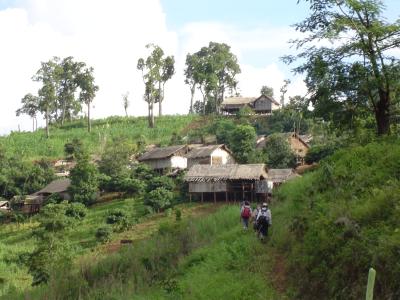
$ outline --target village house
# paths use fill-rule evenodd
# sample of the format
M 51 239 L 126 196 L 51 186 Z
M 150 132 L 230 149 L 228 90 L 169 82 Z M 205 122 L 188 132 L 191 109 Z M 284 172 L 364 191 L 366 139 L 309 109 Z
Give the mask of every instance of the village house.
M 304 160 L 309 148 L 310 148 L 309 144 L 305 142 L 301 136 L 295 133 L 284 133 L 281 135 L 288 139 L 287 140 L 292 151 L 295 154 L 296 158 L 296 162 L 299 166 L 304 164 Z M 264 149 L 266 145 L 268 142 L 268 137 L 264 136 L 260 136 L 257 140 L 256 145 L 256 149 L 260 150 Z
M 70 200 L 71 198 L 68 189 L 71 183 L 70 179 L 59 179 L 55 180 L 50 183 L 45 187 L 39 191 L 31 195 L 26 196 L 23 203 L 22 210 L 25 213 L 31 214 L 39 212 L 41 207 L 46 199 L 52 195 L 57 194 L 64 200 Z
M 0 211 L 1 211 L 5 212 L 10 210 L 10 205 L 9 201 L 5 200 L 1 200 L 0 203 Z
M 194 165 L 198 164 L 217 165 L 234 164 L 235 160 L 231 151 L 224 145 L 220 144 L 221 145 L 211 145 L 205 146 L 195 147 L 186 155 L 187 161 L 187 167 L 190 168 Z
M 221 105 L 221 110 L 227 114 L 236 114 L 241 109 L 245 107 L 249 107 L 251 109 L 257 114 L 271 114 L 273 110 L 280 109 L 280 104 L 270 96 L 262 95 L 259 97 L 229 97 L 224 99 Z
M 268 181 L 268 189 L 269 191 L 287 181 L 300 176 L 291 169 L 269 169 L 268 172 L 267 183 Z
M 187 169 L 187 160 L 186 155 L 188 152 L 188 147 L 185 145 L 179 145 L 177 146 L 172 146 L 160 148 L 154 148 L 146 152 L 138 158 L 138 161 L 147 164 L 150 168 L 154 170 L 161 171 L 168 169 L 174 170 L 175 169 Z
M 193 165 L 183 179 L 189 184 L 189 191 L 190 199 L 194 196 L 200 197 L 201 201 L 213 200 L 215 203 L 219 200 L 239 202 L 246 200 L 251 201 L 264 201 L 267 196 L 267 174 L 265 164 L 248 164 L 244 165 L 236 164 L 228 164 L 224 165 Z

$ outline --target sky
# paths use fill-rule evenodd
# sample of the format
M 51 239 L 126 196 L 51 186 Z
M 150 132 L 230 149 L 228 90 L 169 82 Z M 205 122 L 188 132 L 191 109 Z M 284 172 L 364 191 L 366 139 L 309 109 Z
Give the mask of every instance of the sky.
M 16 117 L 15 112 L 20 106 L 20 100 L 27 93 L 36 93 L 39 86 L 30 79 L 40 67 L 40 62 L 48 60 L 54 56 L 65 57 L 70 56 L 93 67 L 97 85 L 100 89 L 93 103 L 92 114 L 95 119 L 112 115 L 124 115 L 122 95 L 129 91 L 130 106 L 127 111 L 131 116 L 147 115 L 147 107 L 143 97 L 144 87 L 140 72 L 136 70 L 137 59 L 147 56 L 145 45 L 151 42 L 160 45 L 167 55 L 174 55 L 176 74 L 165 86 L 164 114 L 185 114 L 189 111 L 190 92 L 189 87 L 185 85 L 183 72 L 187 53 L 194 53 L 211 41 L 227 43 L 238 59 L 242 72 L 238 77 L 240 93 L 244 96 L 258 96 L 262 84 L 274 87 L 275 98 L 279 99 L 279 90 L 285 79 L 292 79 L 286 97 L 307 93 L 301 77 L 294 77 L 290 67 L 281 62 L 280 57 L 295 52 L 287 42 L 299 35 L 291 25 L 304 19 L 309 11 L 304 3 L 296 4 L 298 0 L 204 0 L 200 1 L 184 0 L 0 0 L 0 102 L 0 134 L 6 134 L 14 130 L 31 130 L 32 122 L 28 116 Z M 396 0 L 386 0 L 389 17 L 398 17 L 400 10 L 400 2 Z M 39 119 L 39 127 L 44 125 L 43 119 Z

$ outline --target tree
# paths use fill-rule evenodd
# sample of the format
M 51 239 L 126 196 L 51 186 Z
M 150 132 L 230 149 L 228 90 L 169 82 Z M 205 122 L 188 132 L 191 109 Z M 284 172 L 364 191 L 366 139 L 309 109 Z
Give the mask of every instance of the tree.
M 129 99 L 129 92 L 126 92 L 126 93 L 122 95 L 123 104 L 126 116 L 127 118 L 128 116 L 127 110 L 130 104 L 128 97 Z
M 260 91 L 261 95 L 267 96 L 269 97 L 273 97 L 274 95 L 274 93 L 273 88 L 265 85 L 263 86 L 262 87 Z
M 184 71 L 185 79 L 185 84 L 188 84 L 190 88 L 191 96 L 189 113 L 192 114 L 195 112 L 194 109 L 194 98 L 196 87 L 197 83 L 198 85 L 198 79 L 194 76 L 196 76 L 197 60 L 197 56 L 194 54 L 187 54 L 186 59 L 186 67 Z
M 287 94 L 288 86 L 291 82 L 289 79 L 285 79 L 284 82 L 283 86 L 280 89 L 281 94 L 280 99 L 281 108 L 285 107 L 284 106 L 284 99 L 286 92 Z
M 290 146 L 287 139 L 284 135 L 276 134 L 271 134 L 268 138 L 264 151 L 267 157 L 267 166 L 270 168 L 290 168 L 295 167 L 296 163 L 295 155 L 291 152 Z
M 97 168 L 89 160 L 89 155 L 83 150 L 78 156 L 77 163 L 75 167 L 70 171 L 71 184 L 69 188 L 69 193 L 70 191 L 72 197 L 72 201 L 82 203 L 86 205 L 93 204 L 97 198 L 98 190 L 98 181 L 99 177 Z
M 81 90 L 79 95 L 79 99 L 81 103 L 83 103 L 87 105 L 87 110 L 88 116 L 87 114 L 88 126 L 88 132 L 91 132 L 91 128 L 90 107 L 91 103 L 92 103 L 96 93 L 99 89 L 99 88 L 94 82 L 93 68 L 91 66 L 90 68 L 86 68 L 83 72 L 77 75 L 77 83 Z
M 303 51 L 295 57 L 289 55 L 283 59 L 290 64 L 298 58 L 306 62 L 294 69 L 297 73 L 307 73 L 306 81 L 314 106 L 321 103 L 321 107 L 329 105 L 338 112 L 351 111 L 350 120 L 360 111 L 366 108 L 374 114 L 378 135 L 390 133 L 390 115 L 400 76 L 399 59 L 390 55 L 390 50 L 398 47 L 400 43 L 400 20 L 390 23 L 382 16 L 384 6 L 381 0 L 308 0 L 312 14 L 302 22 L 295 25 L 297 30 L 309 34 L 304 38 L 292 42 Z M 330 46 L 315 46 L 315 41 L 320 42 L 322 40 L 331 41 Z
M 25 114 L 29 115 L 32 119 L 33 125 L 32 131 L 35 131 L 35 120 L 37 124 L 37 120 L 36 118 L 39 111 L 39 97 L 35 96 L 30 93 L 28 93 L 23 97 L 21 101 L 22 105 L 23 106 L 16 111 L 16 116 L 20 116 L 21 114 Z
M 230 51 L 230 46 L 224 43 L 210 42 L 208 47 L 203 47 L 197 52 L 193 54 L 188 54 L 186 61 L 185 77 L 186 75 L 185 83 L 190 84 L 192 95 L 192 99 L 191 103 L 193 103 L 193 98 L 195 86 L 197 86 L 203 96 L 203 105 L 201 106 L 205 115 L 207 104 L 212 104 L 212 111 L 219 114 L 219 109 L 227 91 L 230 91 L 231 95 L 235 91 L 238 83 L 235 76 L 241 72 L 241 71 L 237 61 L 237 57 Z
M 162 116 L 162 103 L 164 99 L 164 94 L 165 84 L 173 75 L 175 71 L 174 66 L 175 61 L 173 56 L 164 57 L 164 51 L 158 46 L 153 44 L 149 44 L 145 46 L 152 51 L 146 59 L 140 58 L 137 64 L 137 69 L 141 71 L 145 87 L 144 101 L 148 102 L 149 118 L 149 127 L 154 127 L 154 103 L 159 103 L 159 116 Z
M 232 132 L 230 138 L 229 146 L 235 156 L 236 160 L 240 163 L 247 163 L 254 150 L 255 146 L 256 138 L 256 133 L 254 127 L 247 125 L 238 125 Z

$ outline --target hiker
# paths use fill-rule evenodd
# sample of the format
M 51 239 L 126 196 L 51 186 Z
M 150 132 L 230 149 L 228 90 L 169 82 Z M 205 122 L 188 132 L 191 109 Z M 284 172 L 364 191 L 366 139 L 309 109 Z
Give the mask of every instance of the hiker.
M 243 223 L 244 229 L 248 229 L 249 220 L 252 214 L 252 211 L 250 205 L 248 201 L 245 201 L 243 206 L 241 208 L 241 218 Z
M 272 224 L 271 212 L 269 208 L 267 203 L 263 203 L 262 207 L 257 216 L 256 220 L 258 231 L 257 233 L 261 240 L 263 240 L 268 234 L 268 229 Z
M 258 230 L 257 221 L 256 221 L 258 214 L 261 209 L 261 207 L 258 203 L 256 207 L 257 208 L 254 208 L 252 212 L 252 216 L 251 218 L 253 222 L 253 228 L 256 232 Z

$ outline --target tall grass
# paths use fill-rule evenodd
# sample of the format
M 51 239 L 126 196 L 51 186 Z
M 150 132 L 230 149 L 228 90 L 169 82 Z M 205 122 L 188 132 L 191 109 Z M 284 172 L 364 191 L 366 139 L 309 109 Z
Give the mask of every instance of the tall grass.
M 95 153 L 99 152 L 106 142 L 118 137 L 122 137 L 133 143 L 140 139 L 144 138 L 147 143 L 154 143 L 163 145 L 168 144 L 173 133 L 179 134 L 184 129 L 193 121 L 199 117 L 191 115 L 186 116 L 164 116 L 157 119 L 155 128 L 148 128 L 147 118 L 143 117 L 111 117 L 104 119 L 94 120 L 92 124 L 92 132 L 88 134 L 85 120 L 79 120 L 68 123 L 62 126 L 55 125 L 51 127 L 50 136 L 49 140 L 45 136 L 44 128 L 33 133 L 29 132 L 14 132 L 7 136 L 0 137 L 0 143 L 6 150 L 18 155 L 32 159 L 37 159 L 41 157 L 60 158 L 64 156 L 64 144 L 75 138 L 81 139 L 89 149 L 91 153 Z
M 164 224 L 152 238 L 140 241 L 116 253 L 97 261 L 82 263 L 78 269 L 58 271 L 49 285 L 34 290 L 24 295 L 12 294 L 7 295 L 8 299 L 18 298 L 33 299 L 279 299 L 267 279 L 270 269 L 266 263 L 268 256 L 264 247 L 251 232 L 244 232 L 238 220 L 238 209 L 234 207 L 226 207 L 207 217 L 168 224 Z

